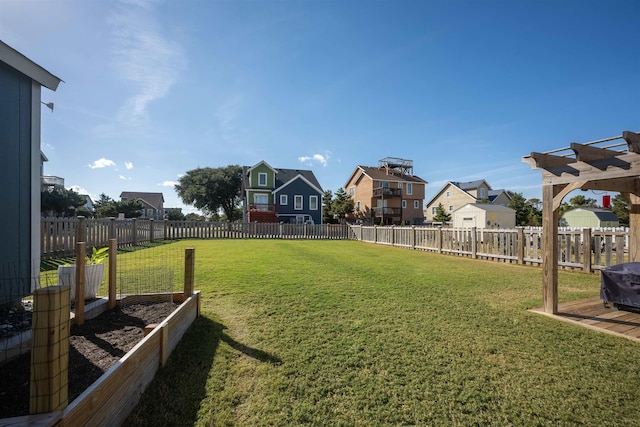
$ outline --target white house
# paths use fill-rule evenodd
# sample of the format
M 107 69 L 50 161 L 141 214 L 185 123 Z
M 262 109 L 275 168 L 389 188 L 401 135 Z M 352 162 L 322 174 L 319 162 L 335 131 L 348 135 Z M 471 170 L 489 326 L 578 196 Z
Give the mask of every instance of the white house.
M 454 228 L 470 228 L 474 227 L 479 228 L 515 228 L 516 222 L 516 211 L 510 208 L 500 205 L 488 204 L 468 203 L 452 213 L 452 223 Z

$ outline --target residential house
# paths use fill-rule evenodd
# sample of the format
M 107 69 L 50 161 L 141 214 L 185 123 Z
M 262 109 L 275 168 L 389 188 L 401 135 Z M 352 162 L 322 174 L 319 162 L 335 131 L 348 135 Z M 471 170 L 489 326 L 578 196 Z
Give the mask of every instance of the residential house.
M 469 182 L 462 182 L 450 181 L 445 185 L 427 202 L 425 210 L 425 215 L 427 222 L 432 222 L 435 215 L 437 207 L 441 204 L 446 212 L 450 214 L 468 203 L 488 203 L 496 205 L 508 206 L 511 200 L 512 192 L 505 190 L 493 190 L 485 180 L 477 180 Z
M 422 224 L 424 220 L 423 205 L 427 181 L 413 174 L 413 161 L 404 159 L 389 157 L 379 160 L 377 167 L 369 166 L 357 166 L 345 185 L 345 192 L 354 199 L 354 212 L 347 216 L 347 220 L 369 224 Z
M 137 200 L 141 202 L 143 206 L 143 210 L 141 218 L 152 219 L 164 219 L 164 199 L 162 193 L 148 192 L 128 192 L 126 191 L 121 193 L 120 197 L 121 201 L 133 200 Z
M 583 207 L 581 208 L 576 208 L 566 212 L 564 212 L 560 220 L 560 225 L 565 227 L 578 228 L 594 228 L 619 227 L 619 220 L 616 214 L 609 210 L 598 208 L 591 208 Z
M 0 305 L 19 303 L 22 297 L 28 295 L 39 282 L 40 254 L 41 183 L 40 164 L 42 160 L 40 146 L 41 124 L 41 95 L 43 86 L 52 91 L 56 90 L 61 80 L 0 40 L 0 142 L 3 166 L 0 170 L 0 182 L 7 184 L 0 195 L 0 204 L 4 207 L 0 214 L 0 223 L 4 224 L 3 243 L 0 247 Z
M 44 176 L 44 163 L 48 161 L 48 159 L 45 154 L 41 150 L 40 155 L 40 166 L 41 188 L 41 192 L 46 190 L 51 191 L 56 190 L 60 190 L 64 188 L 64 178 L 53 176 Z
M 260 161 L 255 166 L 243 166 L 243 220 L 249 222 L 272 223 L 276 222 L 291 223 L 303 223 L 322 224 L 322 199 L 323 191 L 318 181 L 312 171 L 308 170 L 274 168 L 264 161 Z
M 452 223 L 454 228 L 502 228 L 504 229 L 515 228 L 516 220 L 516 211 L 510 208 L 501 205 L 497 205 L 486 203 L 469 203 L 452 212 Z

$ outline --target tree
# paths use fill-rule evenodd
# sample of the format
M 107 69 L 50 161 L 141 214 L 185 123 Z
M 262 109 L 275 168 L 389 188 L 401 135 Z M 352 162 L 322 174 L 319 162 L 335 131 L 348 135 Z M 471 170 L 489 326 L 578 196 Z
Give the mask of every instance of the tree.
M 184 203 L 194 206 L 207 214 L 214 214 L 221 208 L 229 220 L 237 219 L 235 208 L 240 205 L 242 182 L 242 168 L 236 164 L 219 168 L 199 168 L 188 171 L 179 180 L 175 188 L 178 195 Z
M 595 199 L 591 198 L 587 198 L 583 195 L 577 195 L 569 200 L 572 209 L 578 208 L 582 207 L 593 208 L 597 207 L 597 202 Z
M 182 212 L 180 208 L 169 208 L 167 209 L 166 210 L 166 217 L 168 220 L 177 221 L 185 220 L 185 216 Z
M 508 206 L 516 211 L 516 225 L 523 226 L 537 226 L 541 225 L 542 214 L 539 208 L 540 203 L 538 199 L 533 199 L 525 200 L 524 196 L 520 193 L 514 193 Z
M 443 207 L 442 203 L 438 203 L 440 204 L 436 207 L 436 212 L 433 218 L 433 221 L 445 223 L 451 220 L 451 215 L 446 212 L 444 207 Z
M 323 223 L 325 224 L 336 223 L 331 212 L 331 207 L 333 199 L 333 195 L 331 190 L 327 190 L 323 193 L 322 200 L 322 213 Z
M 57 216 L 72 216 L 76 214 L 77 209 L 85 204 L 85 198 L 76 192 L 72 190 L 61 188 L 63 189 L 55 189 L 51 191 L 46 190 L 41 193 L 41 213 L 51 212 Z
M 343 188 L 339 188 L 335 194 L 335 198 L 332 200 L 331 205 L 330 214 L 335 217 L 343 218 L 348 214 L 353 213 L 354 209 L 354 202 L 351 196 L 347 194 Z
M 629 226 L 629 207 L 628 202 L 625 197 L 618 193 L 612 200 L 612 205 L 611 209 L 616 215 L 618 218 L 620 226 Z
M 111 198 L 102 192 L 94 203 L 94 206 L 96 210 L 96 216 L 102 218 L 116 217 L 118 213 L 117 208 L 116 202 Z
M 125 218 L 137 218 L 143 215 L 144 204 L 138 200 L 134 200 L 116 201 L 110 197 L 103 193 L 101 193 L 97 201 L 94 202 L 94 206 L 96 210 L 96 216 L 102 218 L 108 218 L 117 217 L 122 213 Z
M 136 218 L 141 217 L 143 213 L 144 205 L 138 200 L 126 200 L 119 202 L 115 202 L 116 209 L 118 214 L 123 213 L 125 218 Z

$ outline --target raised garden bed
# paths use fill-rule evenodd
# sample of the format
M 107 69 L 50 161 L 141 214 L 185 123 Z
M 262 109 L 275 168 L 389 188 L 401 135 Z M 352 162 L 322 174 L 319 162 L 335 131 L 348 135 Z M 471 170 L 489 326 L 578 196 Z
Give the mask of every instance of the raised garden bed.
M 195 318 L 199 315 L 200 293 L 196 292 L 186 299 L 182 293 L 172 293 L 173 302 L 179 305 L 171 314 L 159 323 L 131 349 L 118 360 L 103 374 L 76 398 L 62 411 L 52 413 L 0 419 L 0 426 L 19 425 L 32 425 L 55 426 L 61 423 L 65 426 L 84 425 L 120 425 L 137 403 L 140 396 L 151 381 L 159 368 L 165 364 L 169 356 Z M 126 298 L 126 306 L 152 301 L 159 301 L 159 295 L 146 295 Z M 106 310 L 106 302 L 91 305 L 88 309 L 87 319 L 98 316 Z M 164 294 L 164 301 L 169 300 Z

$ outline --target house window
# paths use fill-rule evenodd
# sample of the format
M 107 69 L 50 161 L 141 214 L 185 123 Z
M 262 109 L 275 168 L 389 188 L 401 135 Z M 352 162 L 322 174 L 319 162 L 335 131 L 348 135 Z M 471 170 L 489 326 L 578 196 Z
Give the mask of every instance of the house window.
M 402 209 L 406 209 L 407 206 L 406 201 L 407 200 L 402 200 Z
M 446 195 L 447 198 L 450 197 L 450 191 L 448 191 L 447 190 Z
M 454 210 L 454 206 L 452 205 L 449 206 L 449 211 L 453 211 Z
M 479 197 L 480 199 L 484 199 L 486 196 L 486 189 L 484 188 L 480 188 L 479 191 Z
M 399 182 L 397 186 L 399 189 L 402 189 L 402 182 Z
M 287 205 L 288 203 L 288 195 L 284 194 L 282 195 L 280 195 L 280 205 Z
M 356 187 L 353 186 L 349 187 L 349 195 L 352 197 L 356 196 L 355 195 L 355 188 Z
M 358 201 L 356 203 L 356 212 L 360 212 L 361 203 L 362 202 Z
M 436 209 L 437 209 L 436 207 L 432 207 L 432 215 L 436 215 Z
M 420 201 L 418 200 L 414 200 L 414 208 L 416 209 L 420 209 Z
M 258 185 L 261 186 L 267 186 L 267 174 L 265 173 L 258 173 Z
M 318 210 L 318 196 L 314 195 L 313 195 L 309 197 L 309 210 Z
M 407 183 L 406 187 L 407 189 L 407 195 L 412 195 L 412 183 Z
M 153 215 L 153 209 L 147 209 L 147 215 L 148 217 L 152 217 Z
M 295 195 L 294 198 L 294 209 L 297 210 L 302 210 L 303 208 L 303 196 L 301 195 Z
M 388 188 L 389 188 L 389 182 L 387 181 L 379 181 L 379 187 Z

